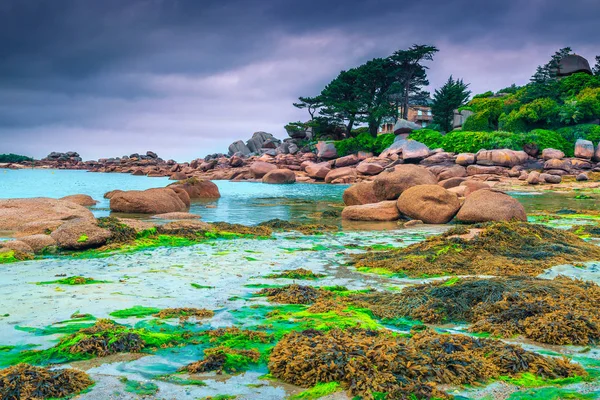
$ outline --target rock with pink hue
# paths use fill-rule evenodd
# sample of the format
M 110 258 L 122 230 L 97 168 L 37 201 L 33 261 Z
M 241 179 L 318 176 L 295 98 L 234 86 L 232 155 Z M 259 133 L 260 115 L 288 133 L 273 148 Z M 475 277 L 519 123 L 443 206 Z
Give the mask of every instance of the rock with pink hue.
M 336 159 L 334 164 L 336 168 L 340 168 L 354 165 L 359 163 L 361 161 L 360 160 L 356 155 L 352 154 L 347 156 L 341 157 Z
M 460 165 L 465 166 L 471 165 L 475 163 L 475 154 L 471 153 L 459 153 L 456 157 L 456 158 L 455 162 Z
M 262 183 L 273 184 L 290 184 L 296 182 L 296 176 L 294 172 L 289 169 L 274 169 L 265 174 L 262 179 Z
M 484 182 L 473 180 L 467 180 L 462 183 L 459 185 L 465 187 L 464 195 L 465 197 L 479 190 L 486 189 L 490 189 L 490 185 Z
M 415 220 L 420 220 L 427 224 L 446 224 L 455 216 L 460 207 L 460 203 L 456 194 L 452 193 L 440 186 L 435 185 L 419 185 L 409 188 L 402 193 L 398 199 L 397 206 L 401 213 Z
M 252 174 L 256 179 L 260 179 L 269 172 L 273 170 L 277 169 L 277 166 L 263 161 L 255 161 L 250 167 L 250 171 Z
M 457 221 L 468 223 L 476 223 L 492 221 L 511 221 L 509 220 L 527 221 L 527 216 L 524 208 L 519 201 L 504 193 L 486 189 L 488 190 L 479 190 L 466 197 L 467 198 L 456 216 Z
M 176 191 L 180 189 L 184 190 L 189 196 L 190 199 L 213 199 L 222 197 L 216 184 L 208 180 L 193 177 L 185 180 L 179 181 L 166 187 Z
M 574 153 L 575 157 L 584 159 L 589 160 L 594 156 L 595 151 L 593 143 L 591 141 L 582 139 L 578 139 L 575 144 Z
M 373 186 L 373 182 L 360 182 L 351 186 L 344 191 L 343 195 L 343 199 L 344 203 L 348 206 L 375 203 L 379 201 L 374 193 Z
M 91 197 L 91 196 L 83 194 L 76 194 L 74 195 L 66 196 L 60 199 L 62 200 L 69 201 L 82 206 L 87 207 L 93 206 L 97 204 L 99 202 L 95 200 Z
M 46 198 L 29 198 L 27 199 L 12 199 L 0 200 L 0 231 L 21 231 L 31 224 L 43 226 L 50 226 L 57 227 L 70 220 L 79 219 L 94 220 L 93 214 L 87 208 L 75 203 L 69 201 Z
M 326 183 L 330 183 L 338 179 L 351 177 L 352 179 L 356 178 L 356 169 L 352 167 L 342 167 L 344 168 L 339 168 L 331 170 L 325 177 L 325 179 L 324 179 Z
M 396 201 L 383 201 L 381 202 L 361 205 L 347 206 L 342 212 L 342 219 L 360 221 L 392 221 L 400 219 L 400 213 L 396 205 Z
M 385 171 L 375 177 L 374 184 L 374 192 L 378 199 L 383 200 L 396 200 L 401 194 L 405 190 L 413 186 L 425 184 L 436 184 L 437 180 L 433 173 L 424 167 L 411 164 L 397 165 L 392 172 Z
M 317 143 L 316 147 L 317 151 L 317 157 L 323 159 L 332 159 L 337 158 L 337 151 L 333 143 L 329 143 L 323 142 L 322 141 Z
M 563 159 L 565 155 L 562 151 L 556 149 L 550 148 L 544 148 L 542 152 L 542 156 L 543 160 L 558 159 Z
M 364 175 L 376 175 L 382 172 L 384 168 L 380 165 L 376 163 L 372 163 L 363 161 L 357 166 L 356 171 Z
M 310 177 L 314 179 L 324 179 L 331 170 L 331 165 L 327 162 L 316 163 L 308 162 L 305 167 L 305 171 L 308 175 Z
M 441 181 L 441 180 L 445 180 L 450 178 L 461 177 L 465 177 L 467 176 L 467 172 L 465 167 L 458 165 L 451 165 L 453 166 L 446 167 L 441 170 L 437 175 L 437 179 Z
M 178 212 L 187 210 L 186 204 L 172 188 L 158 188 L 156 189 L 150 189 L 142 191 L 124 191 L 113 195 L 110 201 L 110 209 L 115 212 L 131 213 L 154 214 L 159 214 L 173 212 Z

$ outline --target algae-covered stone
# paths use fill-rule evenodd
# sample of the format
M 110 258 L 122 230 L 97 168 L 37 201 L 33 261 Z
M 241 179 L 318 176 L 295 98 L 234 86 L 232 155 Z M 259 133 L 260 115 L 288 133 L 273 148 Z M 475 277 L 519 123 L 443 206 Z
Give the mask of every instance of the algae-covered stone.
M 493 221 L 508 221 L 512 220 L 527 221 L 527 216 L 524 207 L 515 199 L 504 193 L 491 190 L 479 190 L 467 196 L 465 202 L 456 215 L 456 219 L 461 222 L 469 223 L 473 223 Z
M 457 196 L 438 185 L 418 185 L 405 190 L 400 196 L 397 202 L 397 206 L 401 213 L 413 219 L 422 221 L 428 224 L 444 224 L 449 222 L 454 216 L 460 208 L 460 203 Z
M 50 235 L 54 239 L 59 247 L 66 250 L 78 250 L 99 247 L 107 243 L 111 236 L 111 232 L 107 229 L 101 228 L 94 222 L 88 221 L 76 221 L 78 220 L 64 224 Z

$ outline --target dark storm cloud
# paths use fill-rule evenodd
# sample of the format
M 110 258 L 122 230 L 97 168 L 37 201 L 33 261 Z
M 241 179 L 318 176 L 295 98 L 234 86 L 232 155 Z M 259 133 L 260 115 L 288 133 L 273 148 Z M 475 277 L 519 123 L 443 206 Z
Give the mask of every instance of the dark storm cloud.
M 515 82 L 524 84 L 537 65 L 546 61 L 555 50 L 568 44 L 589 59 L 599 53 L 598 32 L 600 5 L 594 0 L 575 0 L 566 4 L 555 0 L 501 1 L 447 1 L 407 2 L 395 1 L 257 0 L 3 0 L 0 4 L 0 152 L 12 151 L 42 156 L 53 150 L 77 149 L 87 158 L 116 155 L 153 148 L 166 158 L 189 159 L 222 150 L 233 140 L 248 137 L 255 130 L 268 130 L 283 138 L 283 123 L 306 117 L 290 105 L 296 96 L 314 94 L 341 70 L 415 43 L 433 43 L 441 49 L 430 69 L 431 88 L 438 86 L 451 74 L 464 78 L 475 92 L 501 88 Z

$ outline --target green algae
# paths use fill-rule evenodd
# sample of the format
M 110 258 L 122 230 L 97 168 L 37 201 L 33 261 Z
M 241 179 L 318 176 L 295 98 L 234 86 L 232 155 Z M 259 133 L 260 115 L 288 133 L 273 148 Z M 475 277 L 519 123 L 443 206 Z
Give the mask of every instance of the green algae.
M 87 235 L 83 234 L 77 239 L 77 243 L 84 243 L 88 241 L 89 237 Z
M 600 395 L 600 391 L 589 393 L 580 393 L 575 391 L 556 388 L 542 388 L 538 389 L 529 389 L 529 390 L 512 393 L 506 400 L 592 400 L 597 399 Z
M 254 261 L 259 261 L 259 260 L 253 257 L 247 256 L 245 258 L 246 260 L 251 262 Z
M 501 376 L 496 379 L 524 388 L 532 388 L 548 386 L 560 386 L 584 382 L 590 380 L 589 377 L 576 375 L 571 377 L 552 379 L 544 378 L 529 372 L 526 372 L 514 377 L 508 376 Z
M 110 283 L 110 281 L 97 280 L 92 278 L 88 278 L 80 276 L 72 276 L 66 278 L 50 281 L 35 282 L 38 285 L 52 285 L 56 284 L 69 285 L 82 285 L 95 284 Z
M 167 374 L 165 375 L 161 375 L 153 377 L 153 379 L 168 383 L 174 384 L 182 386 L 208 386 L 204 381 L 197 379 L 187 378 L 189 379 L 179 377 L 175 374 Z
M 265 278 L 274 279 L 283 279 L 306 280 L 314 280 L 327 276 L 324 274 L 317 274 L 309 270 L 302 268 L 297 269 L 285 271 L 277 274 L 270 274 L 265 276 Z
M 308 399 L 306 400 L 318 399 L 322 397 L 327 396 L 336 392 L 343 390 L 340 383 L 336 382 L 329 382 L 327 383 L 317 383 L 316 385 L 309 389 L 294 395 L 290 397 L 291 400 L 295 400 Z
M 159 308 L 147 307 L 137 305 L 130 308 L 115 311 L 110 313 L 109 315 L 116 318 L 131 318 L 129 317 L 144 318 L 153 315 L 161 311 Z
M 198 289 L 212 289 L 216 288 L 214 286 L 210 286 L 202 285 L 195 283 L 191 283 L 190 285 L 195 288 Z
M 123 376 L 120 380 L 124 385 L 124 390 L 127 392 L 137 394 L 141 396 L 149 395 L 153 395 L 157 393 L 159 389 L 157 385 L 151 382 L 141 382 L 129 379 Z

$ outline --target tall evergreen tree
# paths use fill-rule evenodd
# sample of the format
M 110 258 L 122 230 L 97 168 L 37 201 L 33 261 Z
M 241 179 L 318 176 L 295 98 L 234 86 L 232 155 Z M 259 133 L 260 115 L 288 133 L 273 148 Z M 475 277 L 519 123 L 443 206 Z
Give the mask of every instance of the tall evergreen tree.
M 468 89 L 469 84 L 465 84 L 462 79 L 454 80 L 452 76 L 450 76 L 447 82 L 440 88 L 435 90 L 432 107 L 433 119 L 434 123 L 439 124 L 443 131 L 448 132 L 452 130 L 453 126 L 453 120 L 454 110 L 466 104 L 471 93 Z

